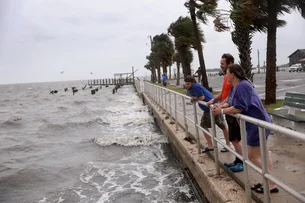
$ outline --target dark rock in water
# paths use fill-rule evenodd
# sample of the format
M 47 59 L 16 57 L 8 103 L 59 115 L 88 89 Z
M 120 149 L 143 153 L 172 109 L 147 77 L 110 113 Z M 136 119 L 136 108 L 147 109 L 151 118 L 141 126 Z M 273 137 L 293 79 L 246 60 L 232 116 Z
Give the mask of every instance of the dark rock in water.
M 109 85 L 104 86 L 107 88 L 108 86 Z
M 78 93 L 78 89 L 74 88 L 73 90 L 72 88 L 73 96 L 77 91 Z
M 94 90 L 91 90 L 91 94 L 94 95 L 96 92 L 95 88 Z
M 98 86 L 95 90 L 97 92 L 99 90 Z
M 68 88 L 64 88 L 65 93 L 67 90 L 68 92 Z
M 116 91 L 114 90 L 116 89 L 113 89 L 113 93 L 114 95 Z
M 92 87 L 93 86 L 89 86 L 90 90 Z
M 56 90 L 52 90 L 51 89 L 50 94 L 57 94 L 59 92 Z

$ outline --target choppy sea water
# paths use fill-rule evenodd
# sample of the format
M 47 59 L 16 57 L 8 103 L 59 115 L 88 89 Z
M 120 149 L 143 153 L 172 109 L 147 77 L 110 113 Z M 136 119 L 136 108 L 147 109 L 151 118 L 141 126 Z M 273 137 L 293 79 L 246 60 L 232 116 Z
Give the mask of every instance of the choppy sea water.
M 177 163 L 169 148 L 167 137 L 161 133 L 155 124 L 146 107 L 138 97 L 131 86 L 122 86 L 114 96 L 111 87 L 101 89 L 94 95 L 90 95 L 90 89 L 81 90 L 86 81 L 70 82 L 8 85 L 0 85 L 0 202 L 11 203 L 23 203 L 33 202 L 41 203 L 54 202 L 58 203 L 71 202 L 89 203 L 94 202 L 102 203 L 173 202 L 197 202 L 189 183 L 183 174 L 183 171 Z M 70 88 L 74 86 L 80 90 L 73 97 Z M 55 95 L 49 94 L 49 90 L 56 90 L 60 91 Z M 65 87 L 69 88 L 69 92 L 64 92 Z

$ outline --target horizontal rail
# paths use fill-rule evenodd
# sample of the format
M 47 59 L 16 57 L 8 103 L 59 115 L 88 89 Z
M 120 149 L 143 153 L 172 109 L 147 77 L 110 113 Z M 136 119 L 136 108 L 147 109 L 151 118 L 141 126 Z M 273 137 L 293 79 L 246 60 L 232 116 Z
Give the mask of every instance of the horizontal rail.
M 187 116 L 185 113 L 178 111 L 178 109 L 174 109 L 171 104 L 172 101 L 167 102 L 167 98 L 166 94 L 170 93 L 185 99 L 191 99 L 189 96 L 170 90 L 166 88 L 150 84 L 146 82 L 144 85 L 143 91 L 148 94 L 151 99 L 161 108 L 165 108 L 164 110 L 169 117 L 173 117 L 173 115 L 169 115 L 173 108 L 174 112 L 184 117 L 184 122 L 188 121 L 192 124 L 195 124 L 195 129 L 199 129 L 207 135 L 211 137 L 216 143 L 224 147 L 231 153 L 238 157 L 239 159 L 243 160 L 244 164 L 249 166 L 261 175 L 264 179 L 266 185 L 266 179 L 273 182 L 288 193 L 300 201 L 305 203 L 305 197 L 282 182 L 271 175 L 267 173 L 263 173 L 263 170 L 250 161 L 239 154 L 228 146 L 218 138 L 213 136 L 212 134 L 204 129 L 197 123 Z M 267 129 L 271 130 L 274 132 L 280 133 L 290 137 L 305 141 L 305 134 L 288 129 L 271 123 L 240 114 L 229 114 L 232 116 L 243 121 L 254 124 L 258 126 L 262 129 Z M 270 202 L 269 193 L 264 193 L 264 198 L 265 202 Z M 247 192 L 248 191 L 246 188 L 247 196 L 247 202 L 249 202 L 251 198 L 251 193 Z M 207 106 L 206 102 L 202 101 L 198 101 L 197 103 Z M 186 103 L 182 101 L 183 109 L 185 110 Z M 150 91 L 155 88 L 162 90 L 163 91 Z M 266 157 L 266 150 L 262 150 L 265 157 Z M 219 166 L 216 165 L 216 171 L 219 171 Z M 136 86 L 141 86 L 140 83 L 135 83 Z M 246 149 L 243 142 L 243 149 Z M 266 167 L 266 163 L 263 163 L 263 166 Z M 215 116 L 211 114 L 211 119 Z M 187 127 L 187 123 L 184 123 L 185 127 Z M 199 144 L 200 146 L 200 141 L 197 137 Z M 217 163 L 220 160 L 215 160 Z M 175 105 L 177 105 L 177 99 L 176 101 Z M 264 133 L 264 130 L 260 131 Z M 137 88 L 138 90 L 141 88 Z M 218 153 L 216 149 L 216 153 Z M 183 124 L 180 125 L 183 126 Z M 248 175 L 248 173 L 245 174 Z

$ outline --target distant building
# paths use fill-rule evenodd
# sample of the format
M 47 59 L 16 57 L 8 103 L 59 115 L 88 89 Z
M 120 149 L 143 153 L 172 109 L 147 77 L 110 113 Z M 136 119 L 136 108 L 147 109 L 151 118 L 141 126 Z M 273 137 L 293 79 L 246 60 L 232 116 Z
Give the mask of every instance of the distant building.
M 300 59 L 301 60 L 305 58 L 305 49 L 298 49 L 294 52 L 289 56 L 288 55 L 289 61 L 289 66 L 293 65 L 294 64 L 301 63 Z

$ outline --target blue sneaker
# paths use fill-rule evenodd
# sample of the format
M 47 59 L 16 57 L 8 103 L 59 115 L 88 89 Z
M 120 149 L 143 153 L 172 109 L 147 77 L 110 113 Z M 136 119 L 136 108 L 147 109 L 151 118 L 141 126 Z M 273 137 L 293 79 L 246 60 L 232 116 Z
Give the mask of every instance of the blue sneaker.
M 236 165 L 229 168 L 232 172 L 240 172 L 244 170 L 243 165 L 242 163 L 237 163 Z
M 225 166 L 229 168 L 235 166 L 236 164 L 235 160 L 234 162 L 231 163 L 225 162 L 224 165 Z

